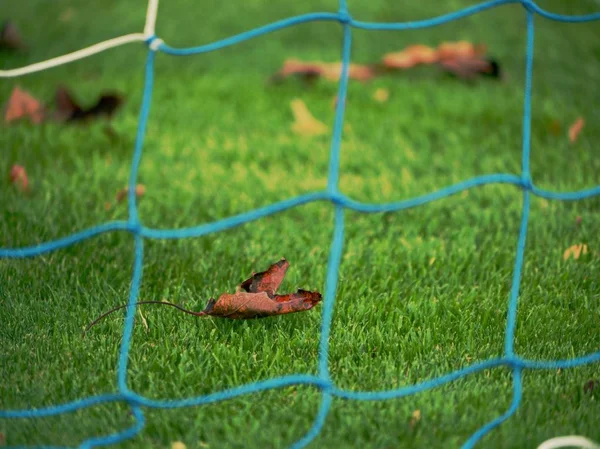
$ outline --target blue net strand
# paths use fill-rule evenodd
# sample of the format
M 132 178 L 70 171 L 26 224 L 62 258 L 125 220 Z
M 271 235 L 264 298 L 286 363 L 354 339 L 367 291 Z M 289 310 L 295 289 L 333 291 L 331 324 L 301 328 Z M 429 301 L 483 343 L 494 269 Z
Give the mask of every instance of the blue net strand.
M 118 361 L 117 380 L 118 392 L 98 395 L 37 409 L 0 410 L 0 418 L 39 418 L 64 414 L 103 404 L 118 402 L 128 405 L 134 420 L 131 426 L 109 435 L 90 438 L 78 445 L 83 449 L 113 444 L 132 438 L 141 432 L 145 424 L 144 408 L 170 409 L 197 406 L 219 402 L 258 392 L 300 385 L 316 388 L 321 394 L 321 401 L 312 425 L 290 448 L 297 449 L 307 446 L 319 435 L 324 426 L 334 398 L 362 401 L 378 401 L 404 397 L 442 386 L 478 372 L 498 368 L 509 368 L 512 373 L 512 401 L 506 412 L 476 430 L 462 447 L 471 449 L 488 433 L 515 414 L 521 402 L 523 370 L 550 370 L 572 368 L 600 362 L 600 351 L 574 358 L 559 360 L 532 360 L 519 357 L 514 350 L 519 292 L 525 251 L 531 196 L 562 201 L 576 201 L 600 195 L 600 186 L 569 192 L 555 192 L 536 187 L 530 176 L 531 106 L 535 15 L 558 22 L 579 23 L 600 20 L 600 12 L 578 16 L 569 16 L 547 12 L 531 0 L 492 0 L 433 18 L 411 22 L 379 23 L 355 21 L 350 14 L 345 0 L 340 0 L 338 13 L 310 13 L 282 20 L 202 46 L 178 49 L 162 43 L 148 50 L 143 95 L 129 181 L 128 204 L 128 220 L 107 222 L 56 240 L 21 248 L 0 248 L 0 258 L 29 258 L 65 248 L 105 233 L 123 231 L 132 234 L 134 250 L 133 272 Z M 288 27 L 315 21 L 338 22 L 343 28 L 342 65 L 330 152 L 327 189 L 298 196 L 213 222 L 180 229 L 155 229 L 144 226 L 138 215 L 135 191 L 151 103 L 156 52 L 182 56 L 210 52 Z M 393 212 L 420 206 L 474 188 L 491 184 L 510 184 L 522 190 L 523 201 L 506 325 L 504 354 L 500 357 L 473 364 L 441 376 L 391 390 L 375 391 L 352 391 L 338 388 L 331 379 L 329 369 L 329 344 L 344 237 L 344 209 L 365 213 Z M 159 400 L 147 398 L 129 389 L 127 385 L 128 362 L 135 315 L 134 304 L 137 300 L 143 273 L 143 247 L 145 239 L 185 239 L 219 232 L 287 210 L 318 201 L 330 201 L 334 208 L 334 226 L 328 262 L 320 335 L 318 362 L 318 375 L 295 374 L 263 380 L 204 395 L 176 400 Z M 423 195 L 400 201 L 374 204 L 353 200 L 339 191 L 340 152 L 348 82 L 352 28 L 371 30 L 407 30 L 433 27 L 508 4 L 520 4 L 526 11 L 527 31 L 521 175 L 501 173 L 478 176 Z M 153 35 L 145 42 L 149 46 L 159 38 Z M 55 449 L 55 446 L 36 446 Z

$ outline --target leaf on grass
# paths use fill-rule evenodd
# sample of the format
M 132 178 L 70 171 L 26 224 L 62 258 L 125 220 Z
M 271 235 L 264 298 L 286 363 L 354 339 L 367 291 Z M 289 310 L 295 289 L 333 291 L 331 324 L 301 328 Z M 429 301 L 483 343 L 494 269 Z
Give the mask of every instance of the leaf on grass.
M 0 32 L 0 49 L 13 50 L 22 50 L 26 48 L 26 46 L 23 42 L 20 32 L 17 26 L 11 21 L 9 20 L 4 23 Z
M 568 133 L 570 142 L 574 143 L 577 139 L 585 124 L 583 117 L 579 117 L 569 128 L 569 129 Z
M 86 121 L 103 117 L 112 118 L 118 108 L 122 105 L 124 98 L 119 94 L 111 92 L 102 93 L 94 105 L 88 108 L 82 107 L 75 99 L 71 92 L 63 86 L 56 89 L 55 97 L 55 101 L 57 109 L 57 119 L 70 122 Z
M 470 42 L 462 40 L 464 41 L 450 42 L 442 42 L 437 49 L 437 53 L 439 60 L 471 59 L 480 57 L 484 55 L 486 51 L 486 47 L 483 45 L 475 45 Z
M 563 254 L 563 260 L 567 260 L 572 257 L 577 260 L 583 255 L 588 254 L 588 246 L 585 244 L 575 244 L 566 249 Z
M 21 191 L 25 192 L 29 191 L 29 182 L 25 168 L 20 165 L 16 164 L 11 167 L 9 178 L 11 183 L 18 187 Z
M 411 415 L 411 417 L 409 423 L 410 429 L 414 429 L 420 421 L 421 419 L 421 412 L 418 408 L 416 411 L 415 409 Z
M 325 134 L 328 132 L 328 128 L 325 124 L 314 118 L 303 101 L 299 99 L 293 99 L 290 104 L 295 120 L 291 127 L 293 131 L 298 134 L 308 136 L 313 136 Z
M 117 192 L 116 199 L 117 202 L 120 203 L 124 201 L 127 197 L 129 189 L 130 188 L 126 187 Z M 142 184 L 137 184 L 135 188 L 135 194 L 138 199 L 142 197 L 145 194 L 146 190 L 145 186 Z
M 34 124 L 39 124 L 44 120 L 45 116 L 43 107 L 38 100 L 33 97 L 30 93 L 16 86 L 13 90 L 5 109 L 4 121 L 7 123 L 22 119 L 27 118 Z
M 202 314 L 214 316 L 232 319 L 252 319 L 304 311 L 311 309 L 320 302 L 322 298 L 320 293 L 299 289 L 296 293 L 281 295 L 275 293 L 282 281 L 290 264 L 284 259 L 272 265 L 264 272 L 254 274 L 240 285 L 234 294 L 222 294 L 217 300 L 211 299 Z
M 450 59 L 440 60 L 438 64 L 444 71 L 464 80 L 471 80 L 475 78 L 479 75 L 483 75 L 497 78 L 501 77 L 499 65 L 496 61 L 475 57 L 476 58 Z
M 234 294 L 224 293 L 216 300 L 211 298 L 203 311 L 199 312 L 186 309 L 176 304 L 164 301 L 139 301 L 134 305 L 151 304 L 168 305 L 188 314 L 196 316 L 212 316 L 231 319 L 255 319 L 278 315 L 300 312 L 309 310 L 321 302 L 322 296 L 318 291 L 310 291 L 299 289 L 295 293 L 280 295 L 275 293 L 282 281 L 289 266 L 288 262 L 283 258 L 281 260 L 271 265 L 266 271 L 254 274 L 239 285 Z M 84 330 L 84 334 L 101 320 L 116 311 L 127 307 L 127 305 L 121 305 L 110 310 L 96 319 Z
M 425 45 L 412 45 L 399 52 L 385 54 L 383 58 L 383 66 L 392 69 L 408 69 L 418 65 L 427 65 L 436 64 L 443 70 L 465 80 L 470 80 L 479 75 L 485 75 L 499 78 L 501 74 L 499 65 L 496 61 L 484 58 L 486 48 L 482 45 L 475 45 L 467 41 L 460 41 L 456 42 L 442 42 L 436 49 Z
M 396 69 L 407 69 L 422 64 L 432 64 L 438 60 L 438 54 L 436 50 L 428 46 L 418 44 L 406 47 L 405 49 L 399 52 L 388 53 L 383 56 L 383 63 L 385 67 Z
M 252 273 L 251 277 L 240 284 L 240 289 L 250 293 L 265 292 L 272 296 L 276 292 L 284 278 L 289 267 L 289 262 L 283 258 L 281 260 L 270 266 L 268 270 L 257 273 Z
M 171 443 L 171 449 L 187 449 L 185 444 L 183 442 L 179 441 L 176 441 Z
M 332 63 L 303 61 L 295 59 L 287 59 L 280 70 L 270 79 L 273 81 L 279 81 L 293 75 L 299 76 L 308 81 L 311 81 L 321 77 L 331 81 L 339 81 L 342 70 L 342 62 Z M 348 75 L 350 79 L 354 79 L 360 81 L 367 81 L 375 76 L 375 71 L 373 67 L 369 66 L 349 63 Z
M 373 95 L 373 99 L 378 102 L 381 103 L 387 102 L 389 98 L 389 92 L 387 89 L 383 88 L 377 88 Z

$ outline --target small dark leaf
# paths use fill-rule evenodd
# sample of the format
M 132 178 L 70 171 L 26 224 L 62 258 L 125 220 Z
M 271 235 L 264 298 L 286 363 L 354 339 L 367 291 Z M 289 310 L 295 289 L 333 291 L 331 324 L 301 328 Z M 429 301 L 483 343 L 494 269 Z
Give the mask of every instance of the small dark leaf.
M 13 50 L 22 50 L 26 48 L 26 46 L 23 42 L 19 31 L 17 27 L 14 23 L 10 21 L 6 21 L 3 26 L 0 32 L 0 49 Z
M 124 101 L 124 97 L 119 94 L 115 93 L 106 93 L 102 94 L 94 105 L 87 109 L 82 107 L 75 99 L 71 93 L 66 88 L 61 86 L 56 90 L 55 100 L 57 108 L 57 119 L 69 122 L 82 122 L 103 117 L 111 118 Z

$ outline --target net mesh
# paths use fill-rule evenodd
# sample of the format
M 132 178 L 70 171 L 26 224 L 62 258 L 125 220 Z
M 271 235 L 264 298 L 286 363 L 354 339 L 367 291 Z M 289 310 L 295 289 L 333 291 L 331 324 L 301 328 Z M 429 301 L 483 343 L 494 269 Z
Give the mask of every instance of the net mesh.
M 296 385 L 310 385 L 321 391 L 320 406 L 311 428 L 290 447 L 297 449 L 305 447 L 319 434 L 325 423 L 334 396 L 354 400 L 385 400 L 411 395 L 434 388 L 483 370 L 504 366 L 512 370 L 512 402 L 505 413 L 482 426 L 462 445 L 463 449 L 471 448 L 486 434 L 513 415 L 519 407 L 522 395 L 522 372 L 527 369 L 550 370 L 571 368 L 600 361 L 600 351 L 576 358 L 560 360 L 532 360 L 521 357 L 513 351 L 519 291 L 532 195 L 554 200 L 573 201 L 600 195 L 600 186 L 573 192 L 553 192 L 535 186 L 532 181 L 530 167 L 531 98 L 534 43 L 534 19 L 536 15 L 555 21 L 578 23 L 600 20 L 600 12 L 581 16 L 568 16 L 547 12 L 530 0 L 495 0 L 481 3 L 452 13 L 421 21 L 389 23 L 355 21 L 350 14 L 345 0 L 340 0 L 338 13 L 311 13 L 282 20 L 203 46 L 177 49 L 169 46 L 153 34 L 159 0 L 150 0 L 144 33 L 128 35 L 67 55 L 18 69 L 0 71 L 0 77 L 18 76 L 69 62 L 128 42 L 145 41 L 148 46 L 143 95 L 129 183 L 128 204 L 128 220 L 107 222 L 61 239 L 23 248 L 0 249 L 0 258 L 17 258 L 32 257 L 63 248 L 106 232 L 123 231 L 131 233 L 135 243 L 134 267 L 118 362 L 118 392 L 89 397 L 44 408 L 0 411 L 0 418 L 38 418 L 66 413 L 104 403 L 121 402 L 128 404 L 136 422 L 130 427 L 112 434 L 85 440 L 78 447 L 85 448 L 112 444 L 131 438 L 141 432 L 145 425 L 144 408 L 175 408 L 195 406 L 217 402 L 256 392 Z M 331 146 L 327 189 L 292 198 L 244 213 L 210 223 L 183 229 L 155 229 L 144 226 L 138 215 L 135 190 L 151 103 L 153 85 L 155 56 L 157 52 L 183 56 L 205 53 L 227 47 L 264 34 L 302 23 L 316 21 L 336 21 L 343 27 L 342 66 Z M 338 388 L 330 377 L 328 360 L 330 332 L 344 238 L 344 210 L 349 209 L 365 213 L 390 212 L 415 207 L 479 186 L 498 183 L 511 184 L 522 190 L 523 202 L 512 282 L 508 303 L 504 353 L 501 357 L 470 365 L 462 369 L 415 384 L 384 391 L 352 391 Z M 178 400 L 154 400 L 132 391 L 127 384 L 128 358 L 134 322 L 134 313 L 142 276 L 144 239 L 181 239 L 214 233 L 314 201 L 330 201 L 334 208 L 334 228 L 328 263 L 321 325 L 317 375 L 296 374 L 268 379 L 205 395 Z M 475 177 L 422 196 L 392 203 L 370 204 L 353 201 L 338 189 L 342 127 L 345 108 L 351 50 L 352 28 L 375 30 L 405 30 L 432 27 L 510 3 L 523 5 L 526 21 L 526 57 L 521 174 L 493 174 Z

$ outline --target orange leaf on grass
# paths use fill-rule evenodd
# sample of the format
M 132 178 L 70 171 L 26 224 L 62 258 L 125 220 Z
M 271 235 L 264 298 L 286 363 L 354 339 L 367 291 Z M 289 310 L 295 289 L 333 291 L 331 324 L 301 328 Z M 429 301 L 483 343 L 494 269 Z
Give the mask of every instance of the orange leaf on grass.
M 44 120 L 45 116 L 43 107 L 37 99 L 33 97 L 30 93 L 16 86 L 13 90 L 5 109 L 4 121 L 7 123 L 26 118 L 30 119 L 31 123 L 38 124 Z
M 420 64 L 432 64 L 438 60 L 438 55 L 436 50 L 428 46 L 419 44 L 406 47 L 405 49 L 399 52 L 388 53 L 383 56 L 383 63 L 385 67 L 397 69 L 404 69 L 413 67 Z
M 470 42 L 462 40 L 464 41 L 450 42 L 442 42 L 437 49 L 437 55 L 439 60 L 445 60 L 468 59 L 477 58 L 484 55 L 486 51 L 486 47 L 483 45 L 475 45 Z
M 266 271 L 254 274 L 248 279 L 242 282 L 234 294 L 222 294 L 217 300 L 211 299 L 203 312 L 204 314 L 232 319 L 251 319 L 298 312 L 309 310 L 321 301 L 321 293 L 299 289 L 296 293 L 281 295 L 275 294 L 283 279 L 289 266 L 288 260 L 282 259 L 271 265 Z
M 570 142 L 574 143 L 577 139 L 585 124 L 583 117 L 579 117 L 570 127 L 568 133 Z
M 27 174 L 25 168 L 20 165 L 16 164 L 11 167 L 9 176 L 10 182 L 16 186 L 22 191 L 25 192 L 29 191 L 29 182 Z
M 233 294 L 225 293 L 215 300 L 211 298 L 203 311 L 198 312 L 185 309 L 178 305 L 164 301 L 140 301 L 135 305 L 150 304 L 158 304 L 167 305 L 194 316 L 213 316 L 235 320 L 242 319 L 255 319 L 306 311 L 311 309 L 321 302 L 323 296 L 317 291 L 310 291 L 299 289 L 294 293 L 280 295 L 276 293 L 287 271 L 289 264 L 283 257 L 281 260 L 271 265 L 265 272 L 253 273 L 251 277 L 241 283 Z M 95 320 L 87 327 L 86 331 L 108 315 L 127 306 L 123 305 L 110 310 Z
M 572 257 L 573 259 L 577 260 L 583 255 L 588 254 L 588 246 L 585 244 L 575 244 L 566 249 L 563 254 L 563 260 L 567 260 Z

